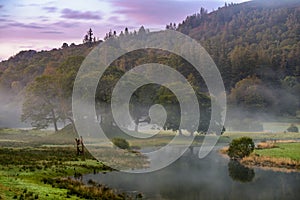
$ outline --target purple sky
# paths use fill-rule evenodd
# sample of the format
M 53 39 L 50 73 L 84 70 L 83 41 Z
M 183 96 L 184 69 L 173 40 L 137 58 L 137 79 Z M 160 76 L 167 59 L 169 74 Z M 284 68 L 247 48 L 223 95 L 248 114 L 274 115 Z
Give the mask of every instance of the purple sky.
M 82 41 L 83 37 L 87 30 L 91 27 L 94 31 L 95 36 L 101 40 L 110 29 L 118 31 L 118 33 L 126 27 L 131 31 L 138 28 L 143 25 L 153 31 L 156 30 L 164 29 L 166 24 L 173 22 L 177 23 L 181 22 L 189 15 L 199 12 L 202 6 L 210 11 L 224 5 L 225 0 L 83 0 L 77 0 L 73 1 L 63 0 L 0 0 L 0 42 L 1 46 L 0 53 L 0 60 L 4 60 L 17 53 L 22 50 L 34 49 L 37 50 L 44 50 L 61 47 L 63 42 L 80 44 Z M 241 3 L 247 0 L 231 0 L 227 2 Z

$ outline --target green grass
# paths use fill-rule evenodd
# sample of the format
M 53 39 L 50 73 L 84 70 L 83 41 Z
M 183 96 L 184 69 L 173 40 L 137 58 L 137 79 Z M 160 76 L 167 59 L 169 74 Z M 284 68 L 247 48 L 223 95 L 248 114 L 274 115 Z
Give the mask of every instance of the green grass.
M 11 199 L 16 196 L 20 197 L 22 195 L 33 193 L 35 197 L 35 195 L 37 195 L 39 199 L 65 199 L 67 195 L 67 191 L 66 189 L 54 188 L 49 185 L 30 180 L 27 180 L 23 178 L 17 178 L 13 176 L 9 175 L 5 172 L 1 171 L 0 174 L 0 195 L 5 199 Z M 75 196 L 70 196 L 70 199 L 80 199 Z
M 300 143 L 280 143 L 282 144 L 277 144 L 275 145 L 279 147 L 277 148 L 265 149 L 259 150 L 255 150 L 255 153 L 261 155 L 261 156 L 265 156 L 279 158 L 289 158 L 296 161 L 300 161 Z
M 23 129 L 7 128 L 0 128 L 0 135 L 4 135 L 19 134 L 23 135 L 40 136 L 44 136 L 48 135 L 53 134 L 53 131 L 47 130 L 35 130 L 29 129 L 27 130 Z
M 76 195 L 72 195 L 66 188 L 57 188 L 43 182 L 43 180 L 49 180 L 64 177 L 73 176 L 88 173 L 111 170 L 96 160 L 88 153 L 84 156 L 76 156 L 76 151 L 74 147 L 40 147 L 30 148 L 26 147 L 24 148 L 0 148 L 0 199 L 9 199 L 25 197 L 25 199 L 32 199 L 36 198 L 41 199 L 66 199 L 67 197 L 71 199 L 80 199 Z
M 100 172 L 113 170 L 93 158 L 88 152 L 83 156 L 76 156 L 76 151 L 74 147 L 41 147 L 27 148 L 0 148 L 0 199 L 24 199 L 67 199 L 130 199 L 124 194 L 119 194 L 114 190 L 102 185 L 86 186 L 79 181 L 69 179 L 65 179 L 65 177 L 75 176 L 79 177 L 83 174 Z M 116 157 L 114 159 L 119 160 Z

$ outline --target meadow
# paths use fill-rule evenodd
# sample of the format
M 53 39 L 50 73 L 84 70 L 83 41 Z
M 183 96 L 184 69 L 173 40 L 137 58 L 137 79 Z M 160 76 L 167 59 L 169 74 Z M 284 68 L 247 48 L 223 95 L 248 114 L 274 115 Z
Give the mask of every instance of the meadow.
M 133 198 L 117 191 L 108 187 L 91 182 L 88 186 L 81 183 L 80 179 L 81 175 L 89 173 L 105 173 L 113 170 L 113 169 L 98 161 L 87 151 L 84 155 L 76 155 L 76 148 L 74 140 L 75 135 L 70 128 L 66 128 L 56 133 L 49 131 L 33 130 L 11 129 L 0 129 L 0 199 L 85 199 L 89 198 L 116 199 L 128 199 Z M 295 163 L 300 162 L 300 143 L 276 143 L 276 148 L 255 150 L 255 155 L 259 155 L 256 159 L 268 158 L 284 160 L 289 160 L 290 168 Z M 249 136 L 257 142 L 262 141 L 277 141 L 300 140 L 300 133 L 282 133 L 263 132 L 259 133 L 253 132 L 226 132 L 219 138 L 219 143 L 227 145 L 232 139 L 244 136 Z M 159 147 L 168 144 L 177 133 L 170 131 L 161 131 L 159 134 L 146 140 L 136 139 L 128 139 L 129 144 L 133 149 L 137 149 L 149 147 Z M 144 167 L 146 163 L 145 158 L 141 157 L 137 153 L 137 157 L 129 157 L 131 163 L 139 163 Z M 201 145 L 205 135 L 197 134 L 192 145 L 197 146 Z M 179 136 L 178 146 L 186 143 L 186 136 Z M 120 157 L 114 158 L 117 163 L 124 162 L 124 157 L 120 153 Z M 100 152 L 103 156 L 108 155 L 109 157 L 109 152 Z M 142 198 L 140 194 L 134 198 Z
M 274 148 L 264 149 L 259 149 L 255 150 L 255 153 L 261 156 L 273 157 L 278 158 L 288 158 L 295 161 L 299 161 L 300 163 L 300 143 L 278 143 Z

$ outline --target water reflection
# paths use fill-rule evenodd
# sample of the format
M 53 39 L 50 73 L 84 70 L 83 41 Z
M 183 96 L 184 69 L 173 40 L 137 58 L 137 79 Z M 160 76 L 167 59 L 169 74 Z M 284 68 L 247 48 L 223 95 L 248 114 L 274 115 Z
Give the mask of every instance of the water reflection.
M 99 183 L 105 184 L 122 192 L 139 192 L 143 193 L 145 199 L 157 200 L 161 199 L 168 200 L 173 200 L 224 199 L 278 199 L 299 199 L 300 195 L 300 173 L 286 173 L 260 170 L 258 169 L 252 170 L 239 165 L 233 162 L 228 163 L 229 160 L 219 155 L 217 151 L 220 147 L 217 147 L 214 152 L 211 152 L 208 157 L 200 160 L 197 155 L 199 148 L 191 148 L 181 158 L 171 165 L 161 170 L 155 172 L 143 174 L 133 174 L 117 172 L 110 172 L 106 174 L 89 174 L 83 176 L 83 181 L 87 183 L 91 179 Z
M 228 169 L 229 175 L 232 179 L 232 180 L 241 182 L 246 183 L 246 182 L 250 182 L 254 179 L 255 175 L 255 174 L 254 170 L 244 166 L 237 161 L 233 160 L 230 160 L 228 164 Z

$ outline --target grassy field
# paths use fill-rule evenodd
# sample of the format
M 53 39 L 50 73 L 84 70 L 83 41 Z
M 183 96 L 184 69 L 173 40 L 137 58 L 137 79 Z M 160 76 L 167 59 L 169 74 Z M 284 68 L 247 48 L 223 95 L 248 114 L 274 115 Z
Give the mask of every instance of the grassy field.
M 67 198 L 74 199 L 80 199 L 80 198 L 69 193 L 69 191 L 63 188 L 53 188 L 51 185 L 42 183 L 45 180 L 50 180 L 61 177 L 75 176 L 79 176 L 80 174 L 89 173 L 96 171 L 110 170 L 108 168 L 97 161 L 93 159 L 92 155 L 86 154 L 85 156 L 77 157 L 73 148 L 65 147 L 59 147 L 51 148 L 47 147 L 33 148 L 2 148 L 0 150 L 0 199 L 11 199 L 15 198 L 22 199 L 63 199 Z
M 273 157 L 278 158 L 289 158 L 296 161 L 300 161 L 300 143 L 280 143 L 275 145 L 278 147 L 267 149 L 265 149 L 255 150 L 255 153 L 261 156 Z
M 81 174 L 105 171 L 111 169 L 94 159 L 88 152 L 84 157 L 76 155 L 76 150 L 74 142 L 75 135 L 69 127 L 56 133 L 52 131 L 27 130 L 13 129 L 0 129 L 0 199 L 77 199 L 96 198 L 98 194 L 111 200 L 115 197 L 121 199 L 128 198 L 125 196 L 114 196 L 114 191 L 100 185 L 85 186 L 80 183 L 65 177 L 74 176 L 80 176 Z M 231 132 L 227 132 L 219 138 L 219 143 L 223 143 L 228 144 L 232 139 L 244 136 L 248 136 L 258 141 L 269 140 L 289 140 L 300 139 L 300 133 L 267 133 L 265 132 L 259 133 Z M 278 144 L 278 148 L 261 150 L 256 150 L 255 153 L 264 156 L 268 156 L 278 158 L 288 158 L 300 162 L 300 143 L 293 143 L 291 144 Z M 169 143 L 177 133 L 170 131 L 162 131 L 155 136 L 145 140 L 139 139 L 128 139 L 130 145 L 136 148 L 153 147 L 163 146 Z M 201 145 L 205 135 L 197 135 L 192 145 L 197 146 Z M 181 135 L 177 145 L 186 144 L 187 137 Z M 121 156 L 123 163 L 125 157 Z M 116 162 L 122 161 L 116 158 Z M 105 193 L 106 189 L 110 193 Z M 88 194 L 92 196 L 83 196 Z
M 76 148 L 74 144 L 74 134 L 64 131 L 57 133 L 49 131 L 25 130 L 13 129 L 0 129 L 0 199 L 79 199 L 132 199 L 125 194 L 120 194 L 116 191 L 101 185 L 93 183 L 92 185 L 86 186 L 79 181 L 66 178 L 68 177 L 80 177 L 82 174 L 103 172 L 113 170 L 95 159 L 86 151 L 85 155 L 76 155 Z M 113 158 L 117 161 L 124 158 L 124 156 Z
M 299 172 L 300 170 L 300 143 L 274 143 L 275 146 L 271 148 L 261 149 L 255 149 L 254 153 L 249 156 L 242 159 L 241 163 L 247 166 L 251 166 L 265 168 L 263 169 L 287 172 Z

